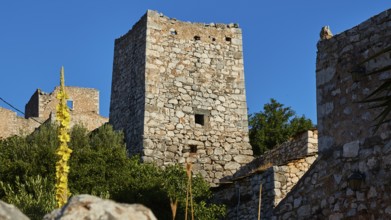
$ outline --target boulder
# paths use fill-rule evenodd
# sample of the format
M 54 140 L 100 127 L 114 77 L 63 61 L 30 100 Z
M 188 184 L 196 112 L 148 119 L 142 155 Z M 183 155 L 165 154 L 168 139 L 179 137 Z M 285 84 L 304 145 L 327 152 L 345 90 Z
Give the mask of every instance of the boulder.
M 8 204 L 0 200 L 0 219 L 3 220 L 12 220 L 16 219 L 21 220 L 29 220 L 29 218 L 25 215 L 16 207 L 14 205 Z
M 88 219 L 104 219 L 117 220 L 121 219 L 136 220 L 157 220 L 151 210 L 142 205 L 138 204 L 123 204 L 117 203 L 111 200 L 101 199 L 101 198 L 89 195 L 79 195 L 71 198 L 66 205 L 64 205 L 61 209 L 57 209 L 48 214 L 44 216 L 44 220 L 59 220 Z

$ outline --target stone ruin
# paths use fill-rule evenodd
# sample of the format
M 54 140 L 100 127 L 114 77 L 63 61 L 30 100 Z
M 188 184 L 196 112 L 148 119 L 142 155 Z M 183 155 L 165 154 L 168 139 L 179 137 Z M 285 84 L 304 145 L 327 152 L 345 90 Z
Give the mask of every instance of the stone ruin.
M 212 184 L 218 184 L 221 178 L 231 176 L 242 166 L 254 159 L 248 136 L 248 120 L 245 90 L 243 60 L 242 33 L 237 24 L 207 24 L 183 22 L 163 15 L 155 11 L 149 11 L 137 22 L 129 32 L 115 41 L 110 114 L 110 122 L 115 129 L 124 130 L 127 147 L 130 154 L 140 154 L 145 162 L 155 162 L 159 167 L 177 163 L 181 164 L 192 163 L 194 170 Z
M 18 116 L 16 112 L 0 107 L 0 138 L 5 138 L 16 135 L 27 135 L 31 133 L 42 124 L 48 121 L 55 121 L 56 107 L 58 103 L 56 96 L 60 87 L 56 87 L 52 93 L 46 93 L 38 89 L 33 94 L 25 107 L 25 118 Z M 99 115 L 99 91 L 95 89 L 69 86 L 67 86 L 66 90 L 69 97 L 67 103 L 70 108 L 71 120 L 71 126 L 78 124 L 85 126 L 87 130 L 91 131 L 108 122 L 108 118 Z

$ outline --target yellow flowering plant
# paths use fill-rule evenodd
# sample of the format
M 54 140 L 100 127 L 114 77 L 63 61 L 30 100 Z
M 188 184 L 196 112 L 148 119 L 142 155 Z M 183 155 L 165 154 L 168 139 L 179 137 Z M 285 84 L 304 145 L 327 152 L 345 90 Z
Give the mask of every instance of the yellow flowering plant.
M 56 152 L 59 157 L 59 159 L 56 165 L 56 185 L 55 183 L 57 207 L 62 207 L 67 201 L 68 197 L 70 194 L 68 187 L 68 174 L 70 169 L 67 163 L 69 159 L 72 152 L 67 143 L 70 141 L 70 136 L 68 130 L 69 130 L 70 118 L 69 107 L 68 109 L 67 103 L 68 95 L 66 94 L 64 82 L 64 69 L 62 66 L 60 73 L 60 88 L 56 98 L 60 101 L 59 102 L 56 109 L 56 119 L 59 123 L 59 131 L 58 138 L 59 136 L 60 145 Z

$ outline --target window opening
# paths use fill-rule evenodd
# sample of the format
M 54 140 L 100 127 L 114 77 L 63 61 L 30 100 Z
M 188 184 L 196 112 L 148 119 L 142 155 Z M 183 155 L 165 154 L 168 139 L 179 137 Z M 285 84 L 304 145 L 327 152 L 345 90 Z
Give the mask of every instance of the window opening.
M 67 100 L 67 105 L 70 110 L 73 110 L 74 108 L 74 104 L 73 100 Z
M 194 40 L 199 41 L 200 40 L 200 36 L 194 36 Z
M 224 39 L 228 42 L 231 42 L 232 38 L 231 40 L 231 37 L 227 37 Z
M 203 126 L 205 125 L 205 118 L 203 114 L 195 114 L 195 123 Z
M 170 29 L 170 34 L 173 35 L 177 35 L 177 31 L 174 29 Z
M 190 153 L 193 154 L 197 153 L 197 145 L 190 145 Z

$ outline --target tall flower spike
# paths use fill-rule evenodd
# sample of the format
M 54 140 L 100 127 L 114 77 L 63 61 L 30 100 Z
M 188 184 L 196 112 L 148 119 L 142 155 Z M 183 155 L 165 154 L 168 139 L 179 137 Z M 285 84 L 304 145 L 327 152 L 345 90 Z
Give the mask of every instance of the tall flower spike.
M 67 201 L 68 197 L 70 194 L 68 187 L 68 179 L 69 167 L 67 163 L 70 157 L 72 150 L 68 148 L 67 144 L 70 140 L 70 136 L 68 132 L 70 120 L 70 116 L 68 107 L 66 102 L 67 102 L 68 97 L 65 90 L 64 77 L 64 67 L 62 67 L 60 73 L 60 87 L 57 96 L 59 102 L 56 109 L 56 118 L 59 123 L 59 127 L 58 134 L 60 145 L 55 153 L 59 156 L 59 160 L 56 164 L 56 186 L 55 184 L 56 192 L 56 199 L 58 207 L 62 207 Z

